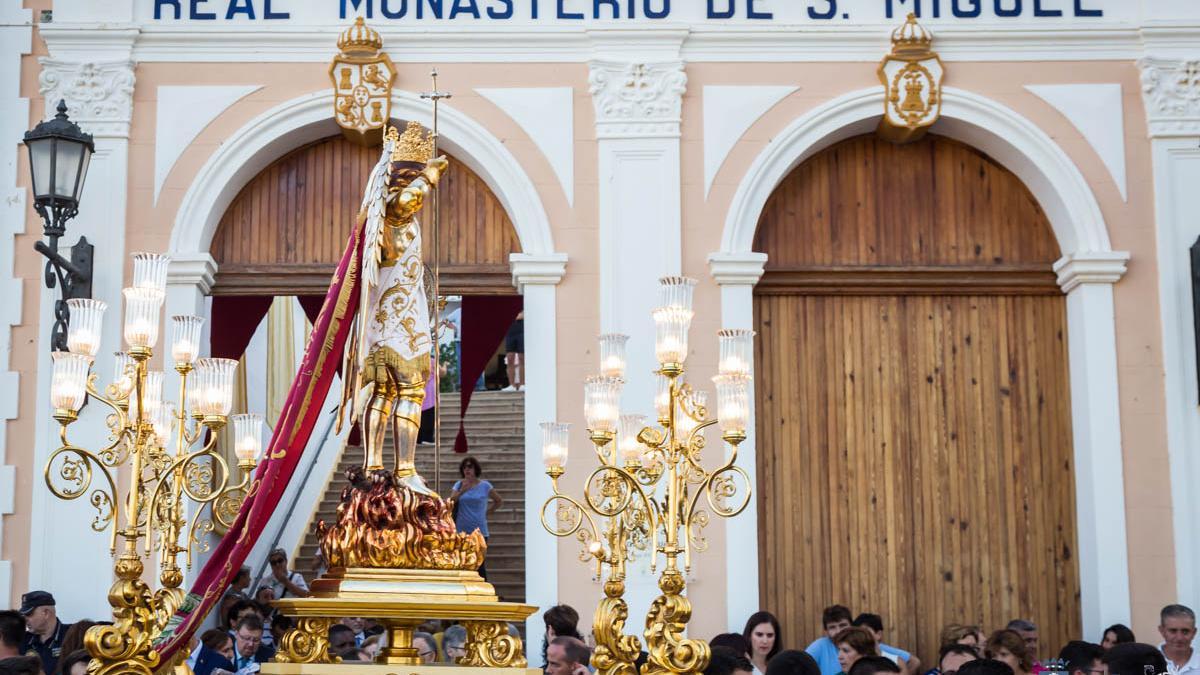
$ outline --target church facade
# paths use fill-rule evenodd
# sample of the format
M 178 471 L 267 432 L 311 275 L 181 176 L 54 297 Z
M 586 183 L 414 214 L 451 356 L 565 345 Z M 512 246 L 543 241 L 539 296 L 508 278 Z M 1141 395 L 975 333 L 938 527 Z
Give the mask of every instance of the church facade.
M 630 334 L 625 408 L 650 414 L 655 394 L 652 309 L 659 277 L 682 274 L 699 280 L 688 367 L 696 384 L 716 373 L 718 328 L 755 329 L 755 420 L 739 455 L 756 492 L 748 510 L 730 522 L 714 518 L 688 579 L 699 637 L 734 629 L 760 607 L 780 615 L 791 644 L 817 635 L 821 607 L 836 603 L 885 615 L 904 642 L 927 652 L 943 622 L 995 624 L 1030 616 L 1059 644 L 1121 621 L 1148 635 L 1165 603 L 1200 604 L 1200 440 L 1192 251 L 1200 232 L 1200 8 L 1181 0 L 264 0 L 7 0 L 0 4 L 1 119 L 8 144 L 0 170 L 0 289 L 0 590 L 13 605 L 26 589 L 50 589 L 71 618 L 103 616 L 110 575 L 106 537 L 90 530 L 87 504 L 63 503 L 46 491 L 41 472 L 58 434 L 48 402 L 53 293 L 42 284 L 41 221 L 30 204 L 27 155 L 18 140 L 62 100 L 97 146 L 68 242 L 83 234 L 96 246 L 93 296 L 119 308 L 128 252 L 147 250 L 170 254 L 166 314 L 209 314 L 214 298 L 270 289 L 280 294 L 322 293 L 321 266 L 338 253 L 361 194 L 335 114 L 330 64 L 339 34 L 359 16 L 380 35 L 395 71 L 389 117 L 430 124 L 430 67 L 439 71 L 439 140 L 461 177 L 462 208 L 446 225 L 480 234 L 446 254 L 448 284 L 462 293 L 521 295 L 526 352 L 524 519 L 526 601 L 543 607 L 563 601 L 589 613 L 601 593 L 573 540 L 557 540 L 543 530 L 536 511 L 552 492 L 541 463 L 541 422 L 561 420 L 583 430 L 583 380 L 598 369 L 597 334 Z M 909 11 L 928 33 L 943 69 L 936 120 L 919 139 L 899 145 L 879 130 L 893 90 L 877 69 Z M 578 492 L 589 469 L 584 432 L 577 432 L 563 486 Z M 648 568 L 635 560 L 629 586 L 636 617 L 656 594 Z M 104 426 L 95 420 L 80 438 L 100 444 Z M 268 195 L 282 180 L 295 192 L 277 204 Z M 119 335 L 120 311 L 108 312 L 107 334 Z

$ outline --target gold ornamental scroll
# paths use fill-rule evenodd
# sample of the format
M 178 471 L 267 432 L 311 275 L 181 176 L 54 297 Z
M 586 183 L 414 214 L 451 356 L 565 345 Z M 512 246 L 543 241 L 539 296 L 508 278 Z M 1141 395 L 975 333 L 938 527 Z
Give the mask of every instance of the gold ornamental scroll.
M 909 13 L 905 23 L 892 33 L 892 50 L 878 65 L 877 74 L 885 89 L 884 114 L 876 131 L 880 137 L 895 143 L 907 143 L 920 139 L 939 118 L 942 104 L 942 84 L 946 70 L 937 53 L 932 50 L 932 34 L 917 22 L 915 14 Z
M 334 87 L 334 118 L 346 137 L 353 142 L 367 146 L 377 145 L 382 141 L 383 131 L 389 120 L 392 88 L 397 74 L 396 68 L 386 53 L 382 51 L 383 41 L 379 33 L 365 24 L 361 16 L 352 25 L 340 34 L 338 41 L 339 53 L 332 61 L 328 72 Z

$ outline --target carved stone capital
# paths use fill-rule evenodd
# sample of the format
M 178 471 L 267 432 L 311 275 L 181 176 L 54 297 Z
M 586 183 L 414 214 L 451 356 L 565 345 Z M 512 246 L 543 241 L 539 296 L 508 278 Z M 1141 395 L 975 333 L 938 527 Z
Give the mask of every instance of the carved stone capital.
M 687 78 L 682 61 L 639 63 L 605 60 L 594 60 L 590 63 L 589 84 L 596 113 L 597 138 L 679 137 L 680 132 L 681 104 L 686 88 Z
M 39 90 L 45 99 L 45 118 L 51 117 L 59 100 L 64 99 L 68 107 L 68 114 L 84 131 L 99 137 L 128 138 L 133 106 L 134 74 L 134 63 L 128 60 L 99 62 L 77 62 L 44 57 L 38 59 L 43 68 L 39 76 Z
M 1200 136 L 1200 59 L 1183 60 L 1154 57 L 1147 57 L 1140 60 L 1142 91 L 1144 98 L 1150 137 Z

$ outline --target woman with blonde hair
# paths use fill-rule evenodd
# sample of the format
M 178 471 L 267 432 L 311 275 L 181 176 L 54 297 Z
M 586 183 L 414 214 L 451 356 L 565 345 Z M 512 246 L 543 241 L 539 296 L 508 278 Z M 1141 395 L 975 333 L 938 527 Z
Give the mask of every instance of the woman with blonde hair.
M 953 624 L 948 624 L 942 630 L 940 636 L 940 647 L 945 647 L 954 644 L 959 644 L 969 646 L 979 651 L 982 645 L 980 644 L 981 632 L 979 627 L 973 625 Z
M 837 659 L 842 673 L 849 673 L 853 665 L 861 658 L 879 655 L 878 646 L 874 637 L 871 632 L 861 627 L 850 627 L 841 631 L 833 638 L 833 642 L 837 649 Z
M 985 648 L 985 657 L 1003 662 L 1011 667 L 1015 675 L 1030 675 L 1033 669 L 1033 664 L 1027 650 L 1025 640 L 1016 632 L 1008 629 L 995 631 L 987 641 Z

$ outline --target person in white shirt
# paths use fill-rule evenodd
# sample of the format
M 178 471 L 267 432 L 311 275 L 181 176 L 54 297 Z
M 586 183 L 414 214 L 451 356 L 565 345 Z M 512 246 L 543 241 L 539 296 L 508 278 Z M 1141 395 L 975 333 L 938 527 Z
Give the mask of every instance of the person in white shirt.
M 310 594 L 307 585 L 302 575 L 287 568 L 287 553 L 281 548 L 276 548 L 270 553 L 268 560 L 271 571 L 260 580 L 259 589 L 265 586 L 273 589 L 275 599 L 302 597 L 306 597 Z
M 1163 608 L 1160 613 L 1160 624 L 1158 629 L 1164 641 L 1159 647 L 1166 659 L 1168 675 L 1183 675 L 1187 673 L 1200 673 L 1200 654 L 1193 648 L 1192 643 L 1197 633 L 1195 612 L 1184 605 L 1174 604 Z

